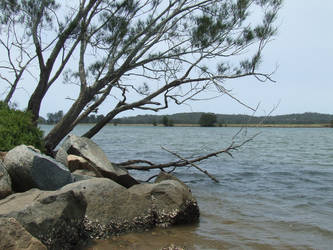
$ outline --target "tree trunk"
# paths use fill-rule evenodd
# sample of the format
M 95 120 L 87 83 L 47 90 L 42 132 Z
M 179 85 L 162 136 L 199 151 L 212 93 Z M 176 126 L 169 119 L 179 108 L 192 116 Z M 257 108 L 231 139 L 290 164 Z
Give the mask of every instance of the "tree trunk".
M 114 109 L 113 111 L 109 113 L 99 122 L 83 135 L 84 137 L 91 138 L 95 135 L 110 121 L 119 113 L 125 110 L 121 109 Z
M 42 100 L 46 92 L 41 88 L 37 87 L 34 92 L 31 96 L 28 104 L 28 108 L 27 108 L 32 114 L 32 116 L 33 122 L 37 123 L 39 116 L 40 109 Z
M 45 146 L 49 154 L 50 153 L 54 150 L 54 149 L 69 132 L 75 127 L 75 123 L 74 122 L 91 99 L 91 95 L 86 91 L 81 93 L 79 97 L 66 114 L 53 128 L 48 134 L 45 138 Z
M 176 80 L 164 86 L 163 87 L 151 94 L 143 99 L 139 101 L 128 104 L 123 103 L 122 105 L 118 106 L 113 110 L 110 112 L 99 122 L 87 132 L 83 135 L 84 137 L 91 138 L 96 134 L 109 122 L 118 114 L 124 111 L 132 109 L 136 107 L 139 107 L 144 105 L 148 103 L 155 97 L 173 87 L 181 85 L 181 81 Z
M 19 82 L 15 80 L 14 84 L 11 86 L 11 88 L 4 101 L 8 106 L 9 104 L 9 103 L 16 89 L 18 83 Z
M 10 90 L 6 97 L 4 101 L 8 106 L 9 104 L 9 103 L 13 95 L 16 90 L 18 84 L 24 72 L 25 68 L 25 66 L 20 70 L 19 74 L 16 74 L 16 77 L 14 82 L 10 89 Z
M 50 74 L 50 70 L 46 70 L 45 67 L 42 71 L 41 69 L 40 78 L 38 84 L 36 88 L 30 98 L 29 101 L 28 105 L 27 110 L 31 112 L 33 116 L 33 122 L 37 124 L 37 123 L 39 116 L 40 109 L 42 101 L 49 87 L 48 85 L 48 81 Z
M 66 30 L 65 30 L 59 35 L 58 40 L 55 45 L 47 61 L 46 65 L 40 62 L 40 79 L 38 84 L 28 103 L 28 109 L 32 112 L 33 116 L 33 120 L 36 124 L 39 117 L 40 107 L 41 107 L 41 103 L 47 91 L 50 86 L 49 81 L 52 70 L 58 56 L 61 50 L 73 31 L 77 26 L 82 18 L 87 15 L 88 12 L 92 9 L 94 5 L 97 1 L 95 0 L 91 0 L 84 10 L 80 10 L 77 14 L 75 18 L 70 22 Z M 41 60 L 43 60 L 42 55 L 42 50 L 37 42 L 37 54 L 40 53 Z M 59 69 L 61 73 L 63 69 L 60 67 Z M 58 78 L 59 74 L 55 77 Z M 66 60 L 65 64 L 68 62 Z

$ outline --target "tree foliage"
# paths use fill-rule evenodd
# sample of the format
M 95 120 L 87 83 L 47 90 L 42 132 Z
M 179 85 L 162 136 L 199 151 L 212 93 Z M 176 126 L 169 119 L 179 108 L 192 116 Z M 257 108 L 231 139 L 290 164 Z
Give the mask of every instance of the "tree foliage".
M 215 126 L 215 124 L 217 121 L 217 116 L 215 114 L 211 113 L 203 113 L 200 118 L 199 121 L 200 126 L 205 127 L 211 127 Z
M 162 120 L 162 124 L 165 126 L 168 126 L 169 120 L 167 116 L 163 116 Z
M 61 109 L 60 111 L 53 113 L 48 113 L 47 116 L 47 123 L 50 124 L 54 124 L 60 121 L 63 117 L 63 112 Z
M 25 84 L 24 77 L 32 75 L 36 83 L 27 106 L 37 122 L 44 97 L 56 85 L 62 84 L 78 86 L 75 93 L 71 89 L 68 98 L 73 101 L 72 105 L 45 138 L 47 150 L 52 150 L 78 123 L 97 110 L 102 103 L 106 103 L 109 111 L 104 117 L 83 136 L 91 137 L 120 113 L 128 110 L 137 109 L 158 111 L 167 108 L 171 102 L 179 105 L 195 99 L 203 93 L 214 89 L 222 95 L 231 93 L 223 86 L 226 80 L 252 76 L 261 81 L 271 80 L 271 73 L 259 72 L 259 65 L 262 60 L 263 49 L 275 33 L 274 22 L 282 0 L 183 0 L 179 1 L 147 0 L 143 1 L 133 0 L 82 0 L 78 1 L 42 0 L 0 0 L 0 26 L 1 37 L 0 45 L 6 52 L 7 60 L 2 60 L 0 67 L 0 78 L 10 86 L 4 102 L 9 103 L 18 87 Z
M 32 120 L 32 116 L 30 112 L 23 112 L 15 109 L 11 109 L 4 103 L 0 101 L 0 151 L 8 151 L 16 146 L 23 144 L 31 145 L 43 151 L 44 150 L 43 143 L 43 132 L 33 124 Z
M 163 116 L 161 122 L 165 127 L 170 127 L 174 126 L 174 123 L 172 119 L 171 119 L 167 116 Z

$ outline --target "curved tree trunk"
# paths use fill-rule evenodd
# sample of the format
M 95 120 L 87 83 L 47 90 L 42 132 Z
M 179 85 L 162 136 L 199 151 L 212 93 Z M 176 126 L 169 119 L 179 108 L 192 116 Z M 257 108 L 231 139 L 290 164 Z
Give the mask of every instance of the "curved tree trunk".
M 10 90 L 5 99 L 4 102 L 8 105 L 17 87 L 18 82 L 17 78 L 11 87 Z
M 107 115 L 99 122 L 83 135 L 84 137 L 91 138 L 95 135 L 110 121 L 119 113 L 123 111 L 124 110 L 114 110 Z
M 43 85 L 45 84 L 38 84 L 38 85 L 33 93 L 30 98 L 29 101 L 27 109 L 32 113 L 33 122 L 37 123 L 38 117 L 39 119 L 39 114 L 42 101 L 47 91 L 47 88 Z
M 28 105 L 27 110 L 31 112 L 33 116 L 33 122 L 37 123 L 39 116 L 40 109 L 42 101 L 46 94 L 49 87 L 48 82 L 50 76 L 51 70 L 44 67 L 41 71 L 40 74 L 40 78 L 38 84 L 30 98 L 29 101 Z
M 45 138 L 45 146 L 49 154 L 50 153 L 54 150 L 54 149 L 69 132 L 74 128 L 76 123 L 74 123 L 74 122 L 91 99 L 91 95 L 88 92 L 90 91 L 81 92 L 81 93 L 79 97 L 66 114 L 53 128 L 48 134 Z
M 50 55 L 45 64 L 44 65 L 43 52 L 41 46 L 38 39 L 37 30 L 40 20 L 35 23 L 34 30 L 35 34 L 34 37 L 34 41 L 39 61 L 40 67 L 40 79 L 38 84 L 28 103 L 28 110 L 32 111 L 33 117 L 33 121 L 37 122 L 42 101 L 50 86 L 59 76 L 63 70 L 68 61 L 67 58 L 63 61 L 56 74 L 50 82 L 49 81 L 52 70 L 61 50 L 63 49 L 64 45 L 70 37 L 70 36 L 80 22 L 89 12 L 93 8 L 95 4 L 99 5 L 101 1 L 95 0 L 90 0 L 86 7 L 84 9 L 80 9 L 77 14 L 74 18 L 68 25 L 66 29 L 60 34 L 56 43 Z M 74 49 L 78 43 L 74 43 L 74 47 L 71 49 Z M 69 52 L 70 56 L 73 51 Z

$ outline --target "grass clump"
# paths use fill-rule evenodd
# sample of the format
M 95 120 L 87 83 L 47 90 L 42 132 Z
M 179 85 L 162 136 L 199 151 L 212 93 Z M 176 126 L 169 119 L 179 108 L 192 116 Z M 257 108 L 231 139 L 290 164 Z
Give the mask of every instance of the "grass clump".
M 0 101 L 0 151 L 8 151 L 16 146 L 23 144 L 27 145 L 31 145 L 43 151 L 44 151 L 43 136 L 43 132 L 37 127 L 33 124 L 32 120 L 32 116 L 29 112 L 25 112 L 8 107 L 8 105 Z

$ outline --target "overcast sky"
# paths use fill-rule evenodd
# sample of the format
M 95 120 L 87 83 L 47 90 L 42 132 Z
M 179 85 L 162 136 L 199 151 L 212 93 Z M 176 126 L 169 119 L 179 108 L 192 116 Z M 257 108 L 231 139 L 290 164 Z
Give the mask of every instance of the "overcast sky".
M 232 94 L 250 106 L 255 107 L 260 103 L 257 115 L 263 115 L 270 112 L 276 105 L 277 107 L 272 115 L 309 112 L 333 113 L 333 87 L 332 74 L 333 52 L 333 32 L 332 28 L 333 0 L 284 0 L 284 5 L 280 12 L 278 21 L 279 31 L 277 37 L 269 44 L 264 52 L 263 71 L 270 72 L 278 65 L 277 71 L 273 77 L 276 83 L 261 83 L 254 79 L 250 78 L 227 82 L 227 88 L 232 90 Z M 172 106 L 167 110 L 163 111 L 162 114 L 169 114 L 181 112 L 208 112 L 232 114 L 252 114 L 252 112 L 227 96 L 223 96 L 214 100 L 192 103 L 188 106 Z M 58 97 L 64 92 L 60 81 L 48 94 L 42 104 L 41 115 L 45 117 L 47 113 L 62 110 L 66 111 L 71 103 Z M 27 103 L 29 93 L 22 92 L 15 101 L 23 108 Z M 148 112 L 131 111 L 121 115 L 130 116 Z
M 259 103 L 261 103 L 257 115 L 268 113 L 277 105 L 278 105 L 272 115 L 309 112 L 316 112 L 333 114 L 333 31 L 332 27 L 333 21 L 333 0 L 284 0 L 284 5 L 280 12 L 278 22 L 279 32 L 275 40 L 270 43 L 264 52 L 264 59 L 262 68 L 267 70 L 274 69 L 275 65 L 279 65 L 277 71 L 273 77 L 276 83 L 259 83 L 255 80 L 250 78 L 229 82 L 228 87 L 232 89 L 234 95 L 249 105 L 254 107 Z M 192 111 L 208 111 L 218 113 L 241 113 L 251 114 L 251 112 L 226 96 L 210 102 L 192 104 Z M 183 107 L 184 111 L 191 111 L 190 107 Z

